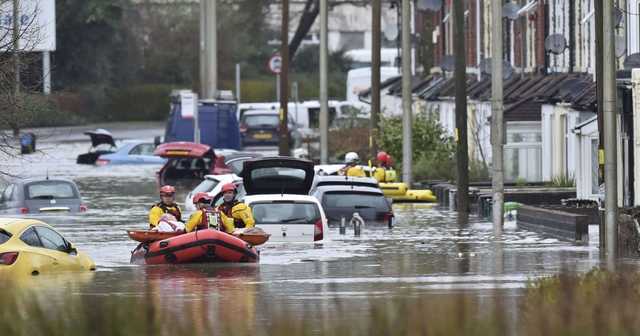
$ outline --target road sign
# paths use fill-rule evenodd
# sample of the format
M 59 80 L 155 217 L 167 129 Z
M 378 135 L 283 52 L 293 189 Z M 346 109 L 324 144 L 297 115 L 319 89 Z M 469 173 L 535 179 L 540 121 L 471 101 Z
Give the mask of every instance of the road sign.
M 282 60 L 281 56 L 279 54 L 275 54 L 269 59 L 268 63 L 268 67 L 271 72 L 277 75 L 281 73 Z

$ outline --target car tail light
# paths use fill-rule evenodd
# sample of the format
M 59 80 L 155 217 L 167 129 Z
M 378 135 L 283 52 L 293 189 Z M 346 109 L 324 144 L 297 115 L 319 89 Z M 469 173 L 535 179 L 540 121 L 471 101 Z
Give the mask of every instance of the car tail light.
M 323 238 L 323 224 L 322 219 L 318 219 L 315 223 L 314 228 L 314 241 L 322 240 Z
M 15 262 L 17 258 L 19 253 L 17 252 L 7 252 L 5 253 L 1 253 L 0 256 L 0 265 L 11 265 Z
M 25 207 L 23 207 L 19 209 L 19 212 L 22 214 L 27 214 L 29 213 L 29 209 Z
M 245 124 L 241 124 L 240 127 L 240 132 L 242 133 L 246 133 L 248 129 L 248 126 Z
M 88 211 L 88 207 L 85 205 L 80 205 L 79 211 L 81 212 L 85 212 Z
M 384 214 L 384 221 L 388 223 L 388 227 L 391 228 L 395 225 L 395 217 L 393 213 L 394 212 L 388 212 Z
M 97 160 L 96 161 L 96 165 L 100 166 L 104 166 L 109 164 L 110 162 L 110 160 L 106 159 L 99 159 Z

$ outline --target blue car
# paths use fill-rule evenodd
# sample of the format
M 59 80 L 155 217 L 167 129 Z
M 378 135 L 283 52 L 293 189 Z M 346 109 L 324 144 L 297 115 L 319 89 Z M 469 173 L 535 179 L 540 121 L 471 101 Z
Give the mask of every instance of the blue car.
M 153 154 L 156 147 L 154 143 L 139 141 L 127 141 L 120 146 L 115 153 L 100 155 L 95 164 L 100 166 L 124 164 L 148 164 L 163 165 L 167 160 Z

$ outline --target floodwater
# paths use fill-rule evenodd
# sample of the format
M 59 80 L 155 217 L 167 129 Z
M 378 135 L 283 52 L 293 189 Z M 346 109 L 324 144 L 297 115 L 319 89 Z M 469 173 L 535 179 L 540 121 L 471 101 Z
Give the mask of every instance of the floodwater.
M 244 265 L 139 266 L 129 264 L 130 252 L 137 244 L 127 238 L 125 229 L 146 228 L 146 215 L 149 208 L 157 199 L 155 173 L 159 166 L 135 166 L 101 167 L 75 165 L 75 157 L 87 150 L 87 142 L 64 141 L 83 137 L 52 136 L 37 143 L 43 153 L 3 160 L 2 169 L 21 176 L 69 177 L 77 182 L 89 211 L 84 214 L 40 217 L 54 226 L 80 249 L 88 253 L 96 262 L 98 269 L 93 276 L 85 278 L 79 287 L 77 281 L 57 281 L 55 291 L 82 296 L 138 296 L 151 292 L 158 298 L 154 303 L 170 310 L 179 310 L 186 302 L 205 300 L 209 309 L 222 305 L 243 314 L 249 309 L 257 319 L 269 319 L 269 307 L 284 306 L 293 312 L 327 312 L 339 307 L 346 313 L 332 316 L 337 319 L 356 319 L 367 313 L 368 300 L 372 298 L 393 298 L 404 295 L 442 295 L 464 293 L 481 298 L 485 296 L 519 297 L 529 280 L 562 272 L 585 272 L 599 264 L 597 237 L 592 237 L 589 246 L 578 246 L 537 233 L 520 229 L 511 222 L 500 239 L 494 239 L 491 223 L 471 217 L 471 223 L 463 227 L 457 226 L 455 213 L 433 205 L 413 204 L 394 204 L 397 226 L 391 230 L 365 228 L 358 238 L 351 232 L 341 235 L 333 228 L 323 244 L 264 245 L 261 249 L 260 264 Z M 115 136 L 134 136 L 150 139 L 163 131 L 155 126 L 135 132 L 128 129 L 116 130 Z M 187 190 L 179 190 L 178 201 L 182 202 Z

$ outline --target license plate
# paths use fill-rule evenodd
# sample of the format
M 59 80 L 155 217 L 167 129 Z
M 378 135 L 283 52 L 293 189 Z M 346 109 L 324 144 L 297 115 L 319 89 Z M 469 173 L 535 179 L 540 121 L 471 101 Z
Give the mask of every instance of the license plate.
M 254 139 L 258 139 L 262 140 L 267 139 L 272 139 L 272 134 L 268 133 L 263 133 L 261 134 L 254 134 Z

